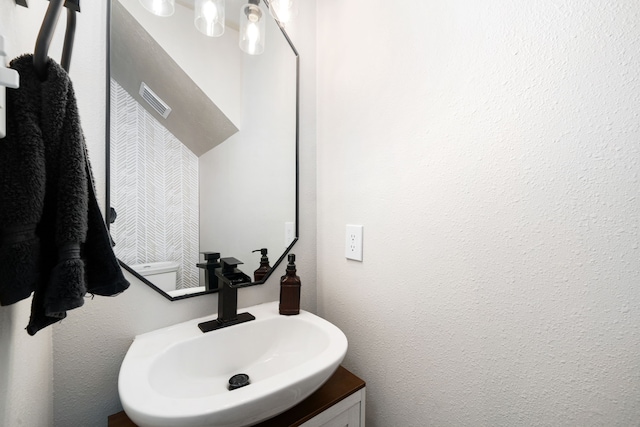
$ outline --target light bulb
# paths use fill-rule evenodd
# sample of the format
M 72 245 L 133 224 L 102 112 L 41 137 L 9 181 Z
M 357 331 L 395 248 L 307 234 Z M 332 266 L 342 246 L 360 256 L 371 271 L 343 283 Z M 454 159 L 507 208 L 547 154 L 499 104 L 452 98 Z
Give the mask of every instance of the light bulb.
M 260 30 L 255 22 L 250 22 L 248 25 L 246 35 L 247 33 L 248 51 L 249 54 L 256 54 L 257 46 L 260 41 Z
M 162 12 L 163 5 L 163 1 L 161 0 L 154 0 L 152 5 L 153 11 L 156 15 L 160 15 Z
M 251 2 L 241 7 L 240 20 L 240 36 L 239 47 L 245 52 L 251 55 L 258 55 L 264 52 L 265 26 L 265 20 L 263 17 L 263 13 L 258 4 L 258 0 L 248 0 Z
M 297 5 L 295 0 L 272 0 L 269 4 L 269 9 L 271 14 L 283 27 L 293 19 L 297 14 Z
M 173 15 L 175 8 L 175 0 L 140 0 L 140 2 L 144 8 L 155 15 L 159 16 L 166 17 Z
M 202 13 L 205 19 L 208 23 L 212 23 L 215 19 L 217 19 L 218 14 L 216 5 L 212 2 L 211 1 L 207 1 L 203 4 L 202 9 Z
M 225 0 L 196 0 L 194 11 L 194 24 L 197 29 L 204 34 L 211 37 L 219 37 L 224 33 L 225 25 Z

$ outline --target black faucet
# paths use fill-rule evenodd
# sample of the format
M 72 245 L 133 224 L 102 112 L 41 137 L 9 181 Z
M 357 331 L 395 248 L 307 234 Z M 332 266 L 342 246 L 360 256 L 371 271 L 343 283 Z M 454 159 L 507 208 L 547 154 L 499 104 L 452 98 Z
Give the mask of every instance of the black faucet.
M 218 279 L 214 271 L 222 266 L 218 260 L 220 257 L 220 253 L 216 252 L 201 252 L 204 256 L 205 262 L 196 264 L 197 267 L 205 270 L 205 291 L 218 290 Z
M 198 325 L 202 332 L 207 332 L 253 320 L 256 318 L 249 313 L 237 313 L 237 292 L 238 288 L 252 286 L 259 283 L 252 283 L 250 277 L 237 268 L 237 265 L 244 263 L 232 257 L 220 258 L 221 267 L 214 270 L 218 281 L 218 318 L 214 320 L 201 323 Z

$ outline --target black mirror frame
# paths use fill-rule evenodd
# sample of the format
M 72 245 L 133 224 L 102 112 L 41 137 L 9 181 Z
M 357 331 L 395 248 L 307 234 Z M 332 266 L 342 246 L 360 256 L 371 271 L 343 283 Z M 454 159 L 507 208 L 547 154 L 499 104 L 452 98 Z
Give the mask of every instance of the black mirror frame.
M 254 283 L 259 284 L 264 284 L 291 250 L 299 238 L 299 161 L 300 89 L 300 59 L 299 54 L 285 30 L 279 22 L 275 21 L 295 55 L 296 73 L 296 79 L 295 114 L 296 118 L 295 131 L 295 230 L 295 238 L 273 265 L 271 269 L 261 281 Z M 108 230 L 112 222 L 112 212 L 110 204 L 110 145 L 111 135 L 110 131 L 111 109 L 110 83 L 111 79 L 111 10 L 112 0 L 107 0 L 106 5 L 107 10 L 106 35 L 106 67 L 105 74 L 106 78 L 105 103 L 105 153 L 106 157 L 105 168 L 105 182 L 106 190 L 104 211 Z M 126 264 L 118 259 L 120 266 L 170 301 L 174 301 L 217 292 L 217 289 L 173 297 L 169 295 L 139 274 Z M 262 0 L 268 8 L 269 6 L 268 0 Z

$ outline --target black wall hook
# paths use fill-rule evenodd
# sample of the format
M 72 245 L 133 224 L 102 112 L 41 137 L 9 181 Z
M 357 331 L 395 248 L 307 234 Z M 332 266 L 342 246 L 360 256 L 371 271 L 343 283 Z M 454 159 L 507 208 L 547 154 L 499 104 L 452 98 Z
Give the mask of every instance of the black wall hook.
M 61 65 L 68 73 L 70 65 L 76 26 L 76 12 L 80 12 L 80 0 L 49 0 L 50 3 L 44 18 L 42 26 L 38 35 L 34 52 L 34 66 L 39 77 L 43 81 L 46 77 L 46 67 L 48 56 L 48 51 L 59 17 L 63 4 L 67 9 L 67 21 L 61 61 Z M 16 4 L 24 7 L 28 7 L 27 0 L 15 0 Z
M 34 66 L 38 77 L 42 80 L 46 79 L 46 73 L 49 47 L 62 9 L 63 1 L 65 5 L 72 3 L 79 9 L 79 0 L 65 0 L 50 0 L 50 2 L 37 38 L 36 45 L 34 51 Z M 71 58 L 75 33 L 76 21 L 76 8 L 72 7 L 67 7 L 67 21 L 61 61 L 61 66 L 69 73 Z
M 76 12 L 80 12 L 80 0 L 66 0 L 64 4 L 64 5 L 67 9 L 72 10 Z
M 66 0 L 64 6 L 68 8 L 77 12 L 80 12 L 80 0 Z M 15 0 L 16 4 L 24 7 L 28 7 L 28 5 L 27 0 Z

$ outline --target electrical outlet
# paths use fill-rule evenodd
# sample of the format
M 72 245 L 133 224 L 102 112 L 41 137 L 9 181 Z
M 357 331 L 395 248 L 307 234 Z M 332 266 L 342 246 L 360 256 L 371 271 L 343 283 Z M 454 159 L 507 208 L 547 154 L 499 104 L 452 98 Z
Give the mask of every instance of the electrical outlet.
M 285 245 L 285 248 L 288 248 L 291 243 L 292 243 L 295 237 L 295 231 L 294 222 L 285 222 L 285 237 L 284 241 Z
M 345 258 L 360 261 L 364 260 L 363 259 L 363 225 L 346 225 Z

